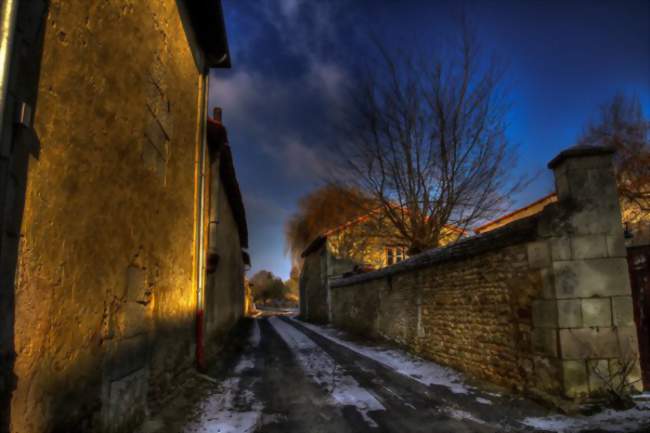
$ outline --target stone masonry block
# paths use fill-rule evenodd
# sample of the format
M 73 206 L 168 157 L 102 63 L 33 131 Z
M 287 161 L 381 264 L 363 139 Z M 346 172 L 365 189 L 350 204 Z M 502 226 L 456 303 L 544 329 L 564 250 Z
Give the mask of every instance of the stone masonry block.
M 533 356 L 534 364 L 535 378 L 538 388 L 553 393 L 560 393 L 562 389 L 562 362 L 556 359 L 543 356 Z
M 620 297 L 613 297 L 612 300 L 613 322 L 615 326 L 634 326 L 635 322 L 634 317 L 633 305 L 631 296 L 624 296 Z
M 572 197 L 582 204 L 592 204 L 595 206 L 605 206 L 611 201 L 617 201 L 618 197 L 613 172 L 606 169 L 593 167 L 594 168 L 586 168 L 574 170 L 569 167 L 568 174 L 568 178 L 571 184 Z
M 621 378 L 617 382 L 618 386 L 624 378 L 627 384 L 632 385 L 632 388 L 639 392 L 643 391 L 642 373 L 641 370 L 639 358 L 628 358 L 626 359 L 615 359 L 609 360 L 609 370 L 614 379 Z M 623 378 L 626 372 L 627 376 Z
M 557 192 L 559 200 L 564 200 L 570 197 L 571 193 L 570 189 L 570 185 L 567 174 L 566 169 L 564 170 L 560 169 L 555 171 L 555 188 Z
M 634 357 L 638 357 L 638 353 L 639 349 L 638 343 L 637 330 L 636 326 L 629 326 L 625 327 L 617 327 L 618 338 L 620 346 L 620 353 L 622 357 L 627 358 Z
M 628 295 L 630 292 L 629 279 L 626 260 L 622 258 L 609 258 L 605 259 L 599 259 L 564 261 L 553 263 L 556 293 L 558 298 L 587 298 L 595 296 L 607 296 Z
M 527 249 L 529 265 L 534 268 L 542 268 L 550 265 L 550 253 L 547 241 L 538 241 L 527 244 Z
M 557 348 L 557 329 L 534 328 L 532 335 L 532 341 L 535 352 L 553 357 L 558 357 Z
M 618 356 L 619 352 L 619 347 L 617 334 L 614 328 L 581 328 L 579 329 L 563 329 L 559 330 L 561 357 L 566 360 L 583 360 L 597 358 L 614 358 Z
M 586 365 L 585 361 L 563 361 L 563 375 L 565 395 L 570 398 L 575 398 L 589 394 L 588 378 Z
M 593 156 L 583 156 L 576 158 L 567 159 L 565 163 L 567 170 L 583 170 L 598 169 L 602 169 L 606 170 L 611 167 L 611 160 L 609 156 L 605 157 L 598 155 Z
M 578 328 L 582 327 L 582 311 L 581 300 L 558 300 L 558 326 L 561 328 Z
M 556 298 L 554 282 L 554 275 L 553 270 L 549 268 L 545 268 L 540 270 L 542 281 L 542 286 L 541 297 L 545 299 L 554 299 Z
M 572 252 L 573 258 L 576 259 L 604 258 L 608 256 L 607 244 L 605 235 L 585 235 L 581 236 L 575 236 L 571 238 Z
M 580 212 L 576 212 L 569 217 L 571 228 L 575 234 L 614 234 L 620 231 L 620 209 L 616 206 L 605 206 L 601 207 L 595 206 L 593 207 L 584 209 Z
M 602 359 L 598 360 L 590 360 L 587 362 L 589 377 L 589 386 L 591 393 L 595 393 L 603 390 L 607 381 L 609 380 L 610 375 L 609 368 L 609 364 L 608 360 Z
M 620 234 L 606 235 L 608 253 L 609 257 L 627 257 L 627 250 L 626 250 L 624 237 Z
M 541 328 L 556 328 L 558 321 L 558 314 L 556 300 L 535 300 L 532 304 L 532 310 L 533 326 Z
M 582 305 L 582 311 L 583 325 L 586 327 L 608 327 L 612 325 L 611 301 L 610 298 L 590 298 L 588 299 L 582 299 L 581 303 Z
M 551 256 L 554 261 L 568 260 L 572 259 L 571 242 L 570 238 L 554 238 L 550 240 L 551 246 Z

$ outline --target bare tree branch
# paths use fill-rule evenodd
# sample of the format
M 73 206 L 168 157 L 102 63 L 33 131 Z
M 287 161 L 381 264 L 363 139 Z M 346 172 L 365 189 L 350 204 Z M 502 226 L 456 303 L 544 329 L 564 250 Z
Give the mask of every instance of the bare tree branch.
M 501 73 L 493 62 L 483 62 L 476 38 L 464 19 L 461 26 L 460 43 L 455 55 L 439 59 L 420 54 L 416 56 L 393 53 L 378 43 L 379 62 L 360 76 L 354 85 L 352 102 L 343 128 L 347 139 L 340 144 L 338 153 L 347 170 L 345 182 L 366 192 L 381 206 L 384 216 L 395 228 L 403 245 L 413 254 L 439 245 L 444 227 L 450 225 L 465 228 L 496 215 L 506 207 L 509 195 L 521 188 L 524 179 L 513 179 L 514 152 L 505 134 L 507 108 L 500 90 Z

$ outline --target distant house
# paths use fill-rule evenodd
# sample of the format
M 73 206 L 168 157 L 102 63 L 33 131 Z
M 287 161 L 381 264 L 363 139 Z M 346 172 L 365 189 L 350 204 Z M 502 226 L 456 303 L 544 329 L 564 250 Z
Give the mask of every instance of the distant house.
M 301 254 L 303 261 L 300 278 L 300 304 L 301 316 L 307 320 L 326 323 L 329 319 L 329 284 L 351 273 L 372 271 L 395 264 L 408 258 L 407 249 L 399 239 L 393 226 L 379 215 L 378 211 L 364 215 L 325 232 L 315 238 Z M 457 227 L 446 226 L 442 234 L 441 245 L 449 244 L 466 233 Z
M 650 245 L 650 216 L 638 211 L 637 206 L 629 204 L 621 199 L 621 216 L 625 231 L 626 245 L 630 247 Z M 480 234 L 488 232 L 515 221 L 541 212 L 547 205 L 558 201 L 557 193 L 552 193 L 508 213 L 482 225 L 474 229 L 475 234 Z
M 546 205 L 557 201 L 557 197 L 556 193 L 551 193 L 533 202 L 497 218 L 474 229 L 475 234 L 485 233 L 491 231 L 515 221 L 538 213 L 542 211 Z

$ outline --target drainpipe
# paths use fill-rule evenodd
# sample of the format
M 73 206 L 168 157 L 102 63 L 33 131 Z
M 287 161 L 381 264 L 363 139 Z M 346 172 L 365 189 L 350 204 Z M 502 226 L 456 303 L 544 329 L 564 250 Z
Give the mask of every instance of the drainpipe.
M 12 55 L 13 42 L 15 31 L 18 6 L 18 0 L 4 0 L 1 5 L 0 40 L 0 140 L 4 139 L 5 114 L 7 107 L 7 100 L 9 76 L 9 71 Z
M 208 101 L 209 79 L 209 69 L 203 74 L 203 103 L 201 109 L 200 135 L 201 139 L 198 166 L 198 172 L 199 176 L 198 183 L 199 192 L 198 203 L 196 254 L 197 278 L 197 299 L 196 322 L 196 362 L 198 370 L 205 370 L 205 355 L 204 346 L 205 342 L 204 329 L 204 297 L 205 275 L 205 206 L 206 200 L 205 196 L 206 182 L 205 163 L 207 156 L 207 123 Z

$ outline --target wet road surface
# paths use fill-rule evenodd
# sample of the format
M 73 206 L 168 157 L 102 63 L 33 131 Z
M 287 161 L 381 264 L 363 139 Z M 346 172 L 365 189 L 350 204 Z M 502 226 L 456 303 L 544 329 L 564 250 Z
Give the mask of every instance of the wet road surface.
M 224 362 L 206 376 L 198 377 L 190 387 L 189 394 L 179 399 L 144 427 L 142 432 L 215 433 L 359 433 L 372 432 L 400 433 L 539 432 L 560 430 L 550 423 L 535 428 L 522 422 L 526 417 L 546 417 L 550 410 L 525 399 L 482 390 L 468 385 L 466 393 L 443 385 L 423 383 L 328 337 L 316 328 L 287 317 L 262 317 L 245 321 L 240 327 L 237 339 L 239 346 L 224 357 Z M 591 428 L 564 431 L 605 431 Z

